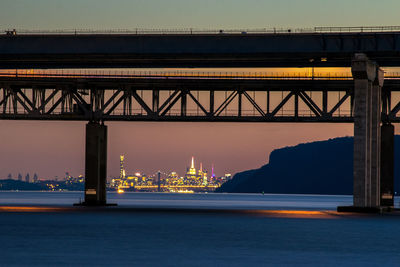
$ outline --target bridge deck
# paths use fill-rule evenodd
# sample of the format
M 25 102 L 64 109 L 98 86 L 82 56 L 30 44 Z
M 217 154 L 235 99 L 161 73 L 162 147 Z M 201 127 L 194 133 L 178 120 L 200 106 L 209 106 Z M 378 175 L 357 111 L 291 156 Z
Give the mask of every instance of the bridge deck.
M 0 68 L 77 68 L 100 67 L 215 67 L 308 67 L 312 66 L 331 67 L 349 67 L 354 53 L 366 53 L 370 59 L 375 61 L 381 66 L 399 66 L 400 41 L 400 30 L 394 27 L 392 31 L 358 32 L 341 32 L 332 28 L 333 32 L 325 31 L 303 32 L 282 32 L 260 33 L 244 32 L 236 33 L 222 32 L 218 34 L 162 34 L 144 34 L 122 33 L 96 34 L 67 34 L 63 33 L 55 34 L 6 34 L 0 37 Z

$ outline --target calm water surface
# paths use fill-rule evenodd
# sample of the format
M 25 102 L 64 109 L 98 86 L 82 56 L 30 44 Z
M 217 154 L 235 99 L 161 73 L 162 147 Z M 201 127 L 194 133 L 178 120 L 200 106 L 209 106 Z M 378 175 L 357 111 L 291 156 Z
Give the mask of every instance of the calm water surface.
M 61 209 L 41 212 L 24 210 L 0 211 L 0 266 L 45 265 L 142 266 L 277 266 L 281 265 L 354 266 L 399 266 L 400 258 L 400 216 L 358 216 L 338 215 L 333 212 L 338 205 L 350 205 L 352 200 L 350 196 L 261 195 L 217 194 L 162 194 L 152 193 L 108 194 L 109 202 L 118 203 L 120 207 L 142 208 L 143 211 L 124 209 L 108 212 L 103 210 L 82 212 L 72 211 L 66 208 L 72 203 L 78 202 L 83 193 L 77 192 L 0 192 L 0 207 L 19 206 L 39 206 L 51 204 Z M 211 212 L 214 209 L 237 210 L 249 210 L 254 212 Z M 173 212 L 147 209 L 145 208 L 162 208 L 177 209 Z M 320 210 L 327 211 L 328 216 L 318 214 Z

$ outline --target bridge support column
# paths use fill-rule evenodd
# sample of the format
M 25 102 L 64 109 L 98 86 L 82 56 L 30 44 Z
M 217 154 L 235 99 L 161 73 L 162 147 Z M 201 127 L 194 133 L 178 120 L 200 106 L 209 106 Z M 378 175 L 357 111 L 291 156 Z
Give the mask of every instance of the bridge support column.
M 354 179 L 353 190 L 353 207 L 339 207 L 338 211 L 351 211 L 372 212 L 381 210 L 380 197 L 381 152 L 381 131 L 380 127 L 381 121 L 381 90 L 383 83 L 383 73 L 376 64 L 372 62 L 363 54 L 356 54 L 352 62 L 352 72 L 354 80 L 354 156 L 353 175 Z
M 381 134 L 381 128 L 382 106 L 382 90 L 384 79 L 384 71 L 377 66 L 375 79 L 372 83 L 371 100 L 371 155 L 371 202 L 370 206 L 374 207 L 374 206 L 378 207 L 381 206 L 380 199 L 381 201 Z
M 106 205 L 106 185 L 107 163 L 107 126 L 104 125 L 97 122 L 89 122 L 86 126 L 86 138 L 85 161 L 85 200 L 82 204 L 85 206 L 99 206 Z
M 381 197 L 381 206 L 390 207 L 394 207 L 394 126 L 389 123 L 384 123 L 381 128 L 381 191 L 380 189 Z

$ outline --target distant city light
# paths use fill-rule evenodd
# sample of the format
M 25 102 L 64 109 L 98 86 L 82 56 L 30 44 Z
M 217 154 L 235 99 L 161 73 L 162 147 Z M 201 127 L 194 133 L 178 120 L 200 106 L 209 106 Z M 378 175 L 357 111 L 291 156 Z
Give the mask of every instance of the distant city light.
M 109 188 L 118 192 L 116 193 L 122 193 L 126 191 L 157 192 L 193 193 L 198 192 L 208 192 L 213 191 L 227 181 L 231 179 L 232 175 L 230 174 L 226 174 L 221 177 L 217 177 L 214 172 L 214 163 L 211 167 L 211 175 L 209 175 L 208 171 L 203 168 L 203 165 L 200 161 L 199 169 L 196 169 L 195 158 L 191 156 L 190 166 L 184 176 L 179 176 L 176 171 L 168 172 L 158 171 L 150 175 L 146 175 L 139 172 L 134 173 L 134 175 L 128 175 L 125 169 L 124 164 L 125 156 L 121 155 L 120 158 L 120 178 L 112 178 Z

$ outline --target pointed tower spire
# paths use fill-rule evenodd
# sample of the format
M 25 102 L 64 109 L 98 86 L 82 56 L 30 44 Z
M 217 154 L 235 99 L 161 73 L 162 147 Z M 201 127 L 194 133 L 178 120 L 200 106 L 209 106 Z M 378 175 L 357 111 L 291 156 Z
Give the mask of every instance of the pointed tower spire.
M 188 172 L 186 172 L 190 175 L 196 175 L 196 170 L 194 166 L 194 157 L 192 157 L 191 166 Z

